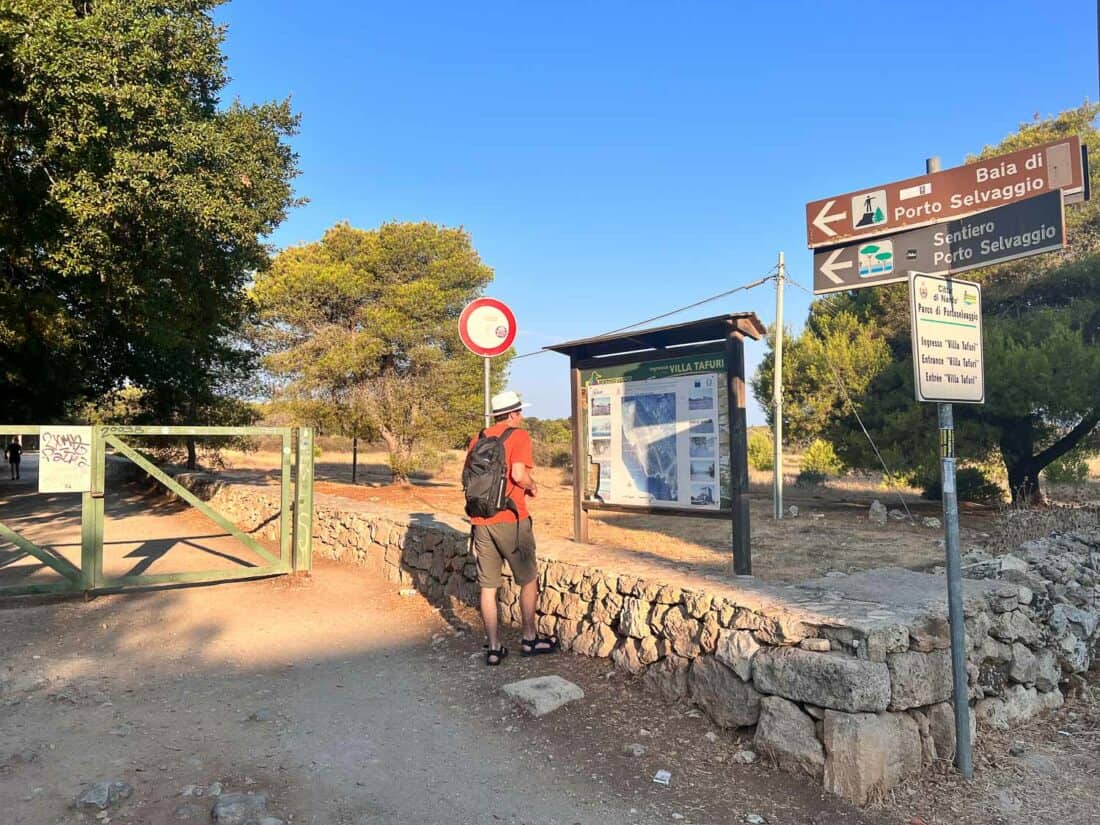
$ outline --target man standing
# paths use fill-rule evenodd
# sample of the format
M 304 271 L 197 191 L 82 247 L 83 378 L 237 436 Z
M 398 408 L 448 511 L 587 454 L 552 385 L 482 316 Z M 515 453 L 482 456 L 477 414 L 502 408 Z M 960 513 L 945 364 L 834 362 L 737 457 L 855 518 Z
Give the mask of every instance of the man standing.
M 508 650 L 499 641 L 497 592 L 502 583 L 502 562 L 507 561 L 515 581 L 520 585 L 520 603 L 522 618 L 521 652 L 524 656 L 553 653 L 559 649 L 557 636 L 544 637 L 536 635 L 535 614 L 538 592 L 538 572 L 532 521 L 527 506 L 527 497 L 536 497 L 538 487 L 531 474 L 533 464 L 531 439 L 528 433 L 519 427 L 523 419 L 521 398 L 515 392 L 505 391 L 492 397 L 491 406 L 494 422 L 471 441 L 470 452 L 482 438 L 494 437 L 503 443 L 505 483 L 504 492 L 506 508 L 489 517 L 472 516 L 472 543 L 477 565 L 481 611 L 488 639 L 487 665 L 499 665 Z
M 6 456 L 10 466 L 12 480 L 16 480 L 20 478 L 20 469 L 22 448 L 18 441 L 13 439 L 6 449 Z

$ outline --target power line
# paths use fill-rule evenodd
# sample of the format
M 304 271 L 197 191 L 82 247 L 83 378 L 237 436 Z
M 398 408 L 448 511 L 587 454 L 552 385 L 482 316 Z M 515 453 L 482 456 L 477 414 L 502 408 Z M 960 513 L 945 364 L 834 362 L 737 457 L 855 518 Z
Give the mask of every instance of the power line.
M 764 276 L 754 281 L 703 299 L 687 305 L 602 334 L 604 336 L 611 335 L 629 330 L 642 325 L 666 318 L 671 316 L 729 296 L 738 292 L 753 288 L 773 279 L 777 267 L 772 267 Z M 512 357 L 512 361 L 543 354 L 550 351 L 545 349 L 541 349 Z
M 890 470 L 878 447 L 864 423 L 854 402 L 848 394 L 848 389 L 844 384 L 844 379 L 828 354 L 828 349 L 823 346 L 822 355 L 831 372 L 836 385 L 859 425 L 882 467 L 882 472 L 886 474 L 886 481 L 893 489 L 906 514 L 912 522 L 913 516 L 901 493 L 901 488 L 894 481 L 894 475 Z M 818 299 L 811 290 L 805 287 L 793 278 L 788 276 L 788 281 L 814 299 Z M 832 304 L 832 298 L 820 298 L 827 307 L 835 312 L 840 310 Z

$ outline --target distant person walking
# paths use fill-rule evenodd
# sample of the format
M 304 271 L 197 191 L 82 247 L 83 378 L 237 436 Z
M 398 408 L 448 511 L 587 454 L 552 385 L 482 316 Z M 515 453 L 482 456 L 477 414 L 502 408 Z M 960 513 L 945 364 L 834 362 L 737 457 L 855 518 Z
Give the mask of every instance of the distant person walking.
M 12 440 L 6 449 L 6 456 L 9 463 L 11 474 L 11 479 L 16 480 L 20 478 L 20 468 L 22 448 L 18 441 Z
M 472 524 L 472 543 L 477 565 L 481 612 L 488 640 L 486 665 L 499 665 L 509 651 L 499 641 L 497 592 L 502 583 L 502 563 L 506 561 L 520 589 L 519 599 L 522 617 L 521 653 L 525 656 L 553 653 L 560 649 L 557 636 L 539 636 L 536 631 L 535 614 L 538 594 L 536 548 L 532 522 L 525 499 L 537 496 L 538 486 L 530 473 L 533 465 L 531 436 L 519 427 L 523 419 L 521 399 L 516 392 L 506 391 L 491 397 L 491 407 L 494 423 L 483 430 L 471 441 L 463 473 L 463 483 L 467 501 L 466 508 Z

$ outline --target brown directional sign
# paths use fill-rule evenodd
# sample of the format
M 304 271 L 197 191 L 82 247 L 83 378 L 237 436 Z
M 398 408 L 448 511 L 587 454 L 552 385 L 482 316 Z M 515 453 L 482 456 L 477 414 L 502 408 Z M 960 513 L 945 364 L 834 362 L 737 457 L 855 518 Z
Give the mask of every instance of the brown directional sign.
M 861 289 L 906 280 L 913 271 L 928 275 L 948 275 L 1060 249 L 1065 241 L 1062 194 L 1053 190 L 1030 199 L 934 225 L 905 230 L 814 252 L 814 294 Z
M 1084 199 L 1086 171 L 1079 137 L 1070 137 L 970 164 L 812 202 L 806 206 L 808 242 L 810 248 L 838 245 L 856 239 L 873 237 L 904 229 L 937 223 L 999 207 L 1059 189 L 1068 201 Z

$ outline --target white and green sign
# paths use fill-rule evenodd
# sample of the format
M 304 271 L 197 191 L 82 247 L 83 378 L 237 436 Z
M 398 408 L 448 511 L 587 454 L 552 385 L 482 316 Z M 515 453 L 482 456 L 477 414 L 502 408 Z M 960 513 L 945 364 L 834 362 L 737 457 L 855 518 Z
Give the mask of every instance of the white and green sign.
M 919 401 L 954 403 L 984 403 L 984 369 L 982 339 L 981 290 L 978 284 L 955 279 L 914 273 L 910 279 L 912 335 L 916 396 Z

